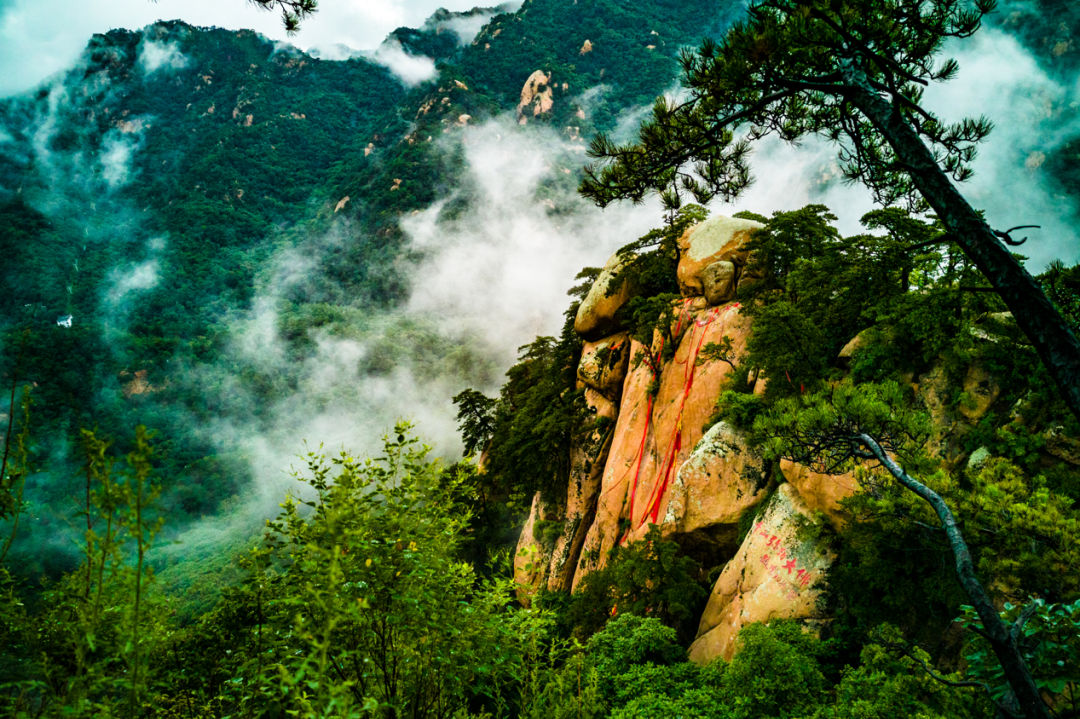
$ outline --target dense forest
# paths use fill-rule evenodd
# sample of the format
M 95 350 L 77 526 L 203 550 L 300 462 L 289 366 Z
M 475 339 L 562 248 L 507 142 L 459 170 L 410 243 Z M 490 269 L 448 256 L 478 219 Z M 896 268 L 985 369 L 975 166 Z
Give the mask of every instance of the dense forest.
M 812 203 L 800 209 L 719 217 L 708 201 L 743 187 L 737 143 L 659 105 L 638 135 L 645 107 L 679 81 L 706 105 L 752 76 L 747 64 L 816 56 L 807 49 L 777 54 L 767 32 L 808 33 L 815 19 L 846 42 L 845 22 L 870 35 L 896 31 L 851 20 L 867 2 L 763 2 L 756 17 L 741 2 L 533 0 L 471 12 L 489 19 L 470 41 L 445 30 L 456 14 L 440 11 L 419 29 L 398 28 L 387 41 L 436 63 L 435 77 L 411 86 L 369 55 L 331 62 L 253 34 L 168 22 L 96 35 L 74 69 L 27 95 L 0 100 L 0 432 L 0 710 L 5 716 L 750 718 L 1076 716 L 1080 667 L 1080 420 L 1049 357 L 961 235 L 898 178 L 912 168 L 859 166 L 890 157 L 879 143 L 841 157 L 852 179 L 904 189 L 843 233 L 845 208 Z M 558 139 L 533 198 L 556 221 L 572 222 L 574 188 L 596 203 L 659 193 L 664 209 L 653 230 L 577 276 L 561 332 L 525 344 L 507 370 L 472 336 L 402 312 L 423 280 L 410 275 L 426 251 L 408 240 L 418 216 L 460 228 L 482 200 L 470 167 L 470 129 L 488 120 L 498 132 Z M 408 401 L 402 377 L 426 379 L 454 405 L 463 451 L 426 444 L 423 419 L 397 421 L 367 455 L 298 434 L 281 420 L 331 408 L 303 430 L 333 429 L 338 406 L 379 417 L 357 386 L 379 382 L 383 402 Z M 1080 64 L 1080 11 L 1063 1 L 1003 2 L 981 24 L 1016 39 L 1050 79 L 1070 84 Z M 1030 280 L 1070 334 L 1080 331 L 1080 267 L 1054 260 Z M 1029 169 L 1069 209 L 1080 199 L 1079 137 L 1064 136 Z M 935 157 L 961 182 L 979 127 L 944 128 L 933 117 L 911 122 L 945 149 Z M 753 133 L 834 132 L 795 100 L 779 121 L 755 114 Z M 702 159 L 693 181 L 649 158 Z M 1052 106 L 1043 121 L 1071 132 L 1078 109 Z M 913 106 L 922 94 L 907 76 L 886 88 Z M 1018 266 L 1026 259 L 1017 233 L 999 233 Z M 268 482 L 266 461 L 284 452 L 293 461 Z M 960 11 L 941 22 L 980 24 Z M 758 50 L 729 57 L 750 36 Z

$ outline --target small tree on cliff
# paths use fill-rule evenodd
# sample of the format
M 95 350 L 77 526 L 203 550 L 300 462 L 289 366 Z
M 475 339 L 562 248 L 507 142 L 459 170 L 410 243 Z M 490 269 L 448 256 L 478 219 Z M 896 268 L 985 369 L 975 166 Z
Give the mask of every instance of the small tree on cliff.
M 953 60 L 936 61 L 945 39 L 968 37 L 978 30 L 983 16 L 995 8 L 993 0 L 756 0 L 746 20 L 732 28 L 722 42 L 705 41 L 700 51 L 683 54 L 683 83 L 690 95 L 684 103 L 658 99 L 651 119 L 641 126 L 639 143 L 620 146 L 601 135 L 590 146 L 590 156 L 602 160 L 602 168 L 588 167 L 580 192 L 602 206 L 619 199 L 642 200 L 647 193 L 658 191 L 669 208 L 678 206 L 684 190 L 703 203 L 718 195 L 731 200 L 751 183 L 748 159 L 751 142 L 772 133 L 791 143 L 808 134 L 819 134 L 840 146 L 839 155 L 846 178 L 866 184 L 881 205 L 905 204 L 911 209 L 935 211 L 947 233 L 999 293 L 1048 368 L 1072 413 L 1080 419 L 1080 343 L 1037 283 L 1005 246 L 1020 244 L 1007 233 L 992 229 L 953 184 L 969 178 L 976 145 L 992 128 L 985 118 L 946 124 L 921 105 L 923 86 L 953 78 L 959 65 Z M 736 141 L 736 130 L 746 135 Z
M 926 484 L 912 476 L 894 460 L 893 455 L 917 463 L 920 448 L 928 436 L 929 428 L 925 417 L 907 409 L 900 387 L 894 383 L 855 386 L 844 382 L 824 391 L 779 401 L 772 411 L 758 418 L 754 426 L 755 432 L 764 439 L 771 455 L 806 465 L 821 473 L 838 474 L 850 467 L 852 461 L 869 461 L 883 468 L 903 487 L 928 503 L 939 520 L 954 559 L 957 577 L 983 626 L 978 632 L 989 642 L 1016 701 L 998 703 L 1004 714 L 1032 719 L 1049 719 L 1050 715 L 1018 645 L 1024 624 L 1032 613 L 1024 613 L 1012 627 L 1006 626 L 976 574 L 972 555 L 953 512 L 941 496 Z M 978 682 L 956 684 L 960 686 L 983 686 Z

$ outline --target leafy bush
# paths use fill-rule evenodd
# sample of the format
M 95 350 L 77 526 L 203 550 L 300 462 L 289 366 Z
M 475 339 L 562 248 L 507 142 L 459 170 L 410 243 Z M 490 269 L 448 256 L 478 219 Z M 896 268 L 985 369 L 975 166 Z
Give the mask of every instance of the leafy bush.
M 663 666 L 685 661 L 685 650 L 679 646 L 674 630 L 654 618 L 646 618 L 629 614 L 623 614 L 613 619 L 599 632 L 590 638 L 586 646 L 586 655 L 603 677 L 612 677 L 624 674 L 634 666 L 648 663 Z
M 691 557 L 679 556 L 679 546 L 674 542 L 662 539 L 658 525 L 651 525 L 645 537 L 636 542 L 613 548 L 604 567 L 586 574 L 568 612 L 568 618 L 585 637 L 599 630 L 611 615 L 631 615 L 654 618 L 686 637 L 695 631 L 702 603 L 708 592 L 697 577 L 697 565 Z
M 722 694 L 736 719 L 759 719 L 800 716 L 810 713 L 822 700 L 826 685 L 815 655 L 819 642 L 795 623 L 777 622 L 771 625 L 755 624 L 743 628 L 739 634 L 738 651 L 722 677 Z

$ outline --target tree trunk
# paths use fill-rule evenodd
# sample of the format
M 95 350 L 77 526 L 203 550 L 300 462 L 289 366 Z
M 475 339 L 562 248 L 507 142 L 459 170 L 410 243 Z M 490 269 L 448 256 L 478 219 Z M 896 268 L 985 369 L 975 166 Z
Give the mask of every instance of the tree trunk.
M 906 167 L 915 185 L 960 247 L 1001 296 L 1021 329 L 1031 341 L 1074 416 L 1080 421 L 1080 343 L 1032 275 L 1013 256 L 975 209 L 962 196 L 919 136 L 898 110 L 869 85 L 865 72 L 853 63 L 845 63 L 842 70 L 845 82 L 856 90 L 846 93 L 848 98 L 870 121 L 890 145 L 900 162 Z
M 865 433 L 858 435 L 859 439 L 903 486 L 929 503 L 942 523 L 955 560 L 956 572 L 961 585 L 982 621 L 984 632 L 1027 719 L 1050 719 L 1049 710 L 1040 695 L 1033 678 L 1015 642 L 983 587 L 976 577 L 970 551 L 960 531 L 954 516 L 941 496 L 909 475 L 887 455 L 875 440 Z

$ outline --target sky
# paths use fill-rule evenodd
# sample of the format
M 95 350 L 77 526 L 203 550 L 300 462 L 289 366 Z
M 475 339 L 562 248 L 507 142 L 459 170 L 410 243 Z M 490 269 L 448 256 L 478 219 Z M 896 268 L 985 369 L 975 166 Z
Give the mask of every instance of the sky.
M 288 38 L 277 14 L 264 11 L 243 0 L 54 0 L 0 0 L 0 98 L 31 89 L 50 76 L 72 65 L 93 34 L 116 28 L 139 29 L 156 21 L 179 19 L 194 25 L 255 30 L 273 39 L 285 40 L 305 50 L 315 47 L 342 44 L 360 50 L 375 49 L 392 30 L 402 26 L 417 27 L 439 7 L 454 11 L 468 10 L 477 5 L 498 4 L 466 0 L 323 0 L 317 13 L 306 21 L 297 35 Z

